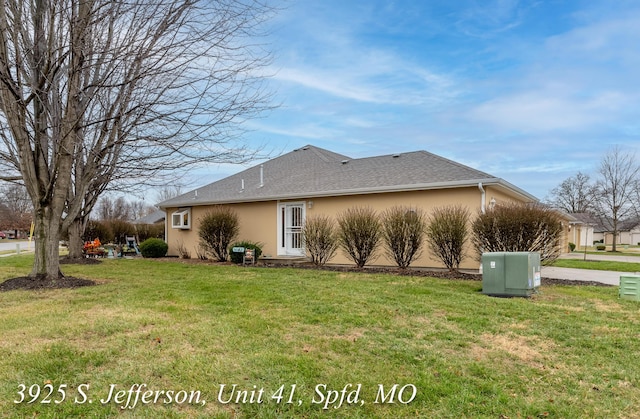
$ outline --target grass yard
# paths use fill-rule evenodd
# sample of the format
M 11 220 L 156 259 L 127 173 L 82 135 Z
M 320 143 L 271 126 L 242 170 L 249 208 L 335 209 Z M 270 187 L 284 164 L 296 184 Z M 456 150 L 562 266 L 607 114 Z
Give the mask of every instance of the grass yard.
M 531 299 L 486 297 L 480 293 L 482 283 L 374 274 L 207 265 L 145 260 L 107 260 L 95 266 L 64 265 L 65 274 L 98 280 L 101 285 L 86 288 L 32 292 L 13 291 L 0 294 L 0 417 L 95 417 L 310 418 L 321 417 L 368 418 L 451 417 L 523 418 L 638 417 L 640 410 L 640 303 L 618 299 L 617 288 L 550 286 Z M 28 273 L 33 256 L 23 255 L 0 259 L 0 280 Z M 128 394 L 136 398 L 135 386 L 145 383 L 134 408 L 126 407 Z M 107 400 L 111 388 L 121 392 L 118 401 Z
M 589 260 L 587 257 L 587 260 L 571 259 L 558 259 L 553 262 L 552 266 L 567 268 L 582 269 L 600 270 L 620 272 L 640 272 L 640 262 L 622 262 L 616 261 L 594 260 Z

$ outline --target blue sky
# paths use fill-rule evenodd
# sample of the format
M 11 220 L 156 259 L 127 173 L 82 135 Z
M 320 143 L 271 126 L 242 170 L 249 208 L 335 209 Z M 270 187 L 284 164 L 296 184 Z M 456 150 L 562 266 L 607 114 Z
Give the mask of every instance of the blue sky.
M 270 47 L 274 52 L 270 85 L 280 106 L 263 118 L 249 122 L 252 132 L 245 138 L 251 146 L 264 145 L 276 155 L 310 143 L 354 158 L 425 149 L 504 179 L 542 199 L 564 179 L 580 171 L 593 175 L 603 154 L 614 145 L 638 153 L 640 133 L 640 1 L 618 1 L 417 0 L 290 0 L 271 22 Z M 236 172 L 244 167 L 215 166 L 208 169 L 204 184 Z

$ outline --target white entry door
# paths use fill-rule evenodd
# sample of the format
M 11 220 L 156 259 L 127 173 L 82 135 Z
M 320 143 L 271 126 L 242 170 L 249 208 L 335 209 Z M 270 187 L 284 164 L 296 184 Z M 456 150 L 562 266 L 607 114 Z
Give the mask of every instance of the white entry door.
M 305 254 L 302 237 L 302 230 L 304 219 L 305 206 L 303 202 L 301 203 L 288 203 L 279 205 L 279 232 L 278 236 L 279 244 L 279 249 L 278 253 L 281 255 L 302 256 Z

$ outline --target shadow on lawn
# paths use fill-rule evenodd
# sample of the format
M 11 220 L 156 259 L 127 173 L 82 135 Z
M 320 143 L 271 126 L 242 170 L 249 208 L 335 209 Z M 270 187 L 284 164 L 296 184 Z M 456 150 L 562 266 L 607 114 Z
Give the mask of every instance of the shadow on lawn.
M 280 268 L 285 267 L 303 269 L 311 269 L 342 272 L 363 273 L 377 273 L 402 276 L 434 277 L 442 279 L 482 281 L 482 274 L 465 272 L 451 272 L 444 270 L 431 270 L 414 268 L 402 269 L 391 267 L 369 267 L 359 268 L 351 266 L 335 265 L 316 266 L 311 264 L 284 265 L 280 264 L 258 264 L 252 266 L 266 268 Z M 74 288 L 97 285 L 96 281 L 72 277 L 62 277 L 54 280 L 50 279 L 34 279 L 30 277 L 20 277 L 9 279 L 0 284 L 0 291 L 57 289 L 62 288 Z M 563 279 L 541 278 L 542 285 L 557 285 L 598 286 L 609 287 L 613 285 L 590 281 L 576 281 Z M 96 259 L 81 259 L 75 260 L 62 258 L 60 264 L 97 264 L 102 262 Z M 229 265 L 229 263 L 220 263 L 195 259 L 186 260 L 180 259 L 182 263 L 220 264 Z M 159 260 L 167 261 L 167 257 Z M 169 259 L 175 262 L 176 258 Z

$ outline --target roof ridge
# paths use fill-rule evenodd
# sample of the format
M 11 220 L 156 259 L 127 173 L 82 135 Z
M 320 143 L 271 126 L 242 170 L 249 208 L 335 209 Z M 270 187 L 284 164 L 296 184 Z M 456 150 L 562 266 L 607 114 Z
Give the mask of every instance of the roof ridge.
M 326 163 L 330 163 L 347 159 L 351 159 L 351 157 L 312 145 L 311 143 L 307 145 L 293 151 L 304 150 L 309 150 L 311 151 Z
M 486 172 L 467 165 L 461 163 L 442 156 L 429 152 L 425 150 L 419 150 L 416 152 L 426 154 L 437 158 L 448 162 L 456 166 L 467 169 L 470 169 L 488 176 L 491 177 L 496 177 Z

